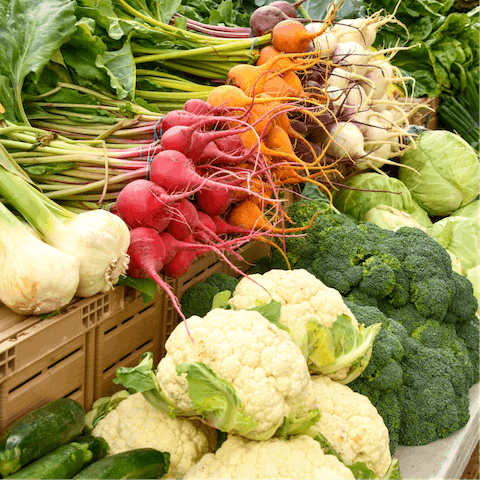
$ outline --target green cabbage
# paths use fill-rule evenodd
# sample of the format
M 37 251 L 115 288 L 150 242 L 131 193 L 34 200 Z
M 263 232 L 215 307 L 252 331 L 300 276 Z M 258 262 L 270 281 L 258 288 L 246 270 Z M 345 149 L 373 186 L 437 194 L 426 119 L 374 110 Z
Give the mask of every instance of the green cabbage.
M 479 209 L 479 205 L 480 201 L 476 200 L 459 209 L 454 211 L 450 216 L 460 216 L 470 218 L 479 218 L 480 213 Z
M 344 184 L 348 187 L 369 191 L 352 190 L 346 188 L 342 188 L 334 194 L 334 205 L 343 213 L 352 216 L 358 221 L 364 221 L 366 213 L 371 209 L 379 205 L 386 205 L 407 213 L 423 227 L 429 227 L 432 223 L 428 215 L 413 199 L 408 189 L 399 179 L 376 173 L 370 172 L 357 175 L 353 177 Z
M 419 134 L 416 141 L 416 147 L 405 152 L 401 159 L 402 164 L 407 165 L 418 171 L 420 175 L 408 169 L 401 168 L 399 172 L 399 178 L 409 189 L 414 200 L 429 214 L 433 216 L 445 216 L 473 201 L 479 194 L 479 161 L 477 152 L 461 137 L 451 132 L 440 131 L 424 131 Z
M 364 220 L 375 224 L 384 229 L 395 230 L 405 226 L 417 228 L 427 232 L 427 230 L 423 227 L 411 216 L 407 213 L 390 206 L 384 205 L 377 205 L 366 212 Z
M 475 267 L 479 264 L 479 222 L 478 217 L 474 217 L 470 218 L 458 216 L 450 216 L 438 221 L 427 229 L 429 235 L 442 245 L 451 254 L 460 260 L 462 269 L 462 274 L 467 275 L 467 271 Z

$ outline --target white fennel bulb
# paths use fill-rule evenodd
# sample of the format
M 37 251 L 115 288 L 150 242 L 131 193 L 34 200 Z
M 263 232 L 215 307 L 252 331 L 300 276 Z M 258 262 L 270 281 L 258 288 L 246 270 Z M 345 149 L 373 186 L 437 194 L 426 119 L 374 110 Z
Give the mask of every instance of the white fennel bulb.
M 87 297 L 110 290 L 117 283 L 119 276 L 127 271 L 130 257 L 126 254 L 131 240 L 128 228 L 124 221 L 112 213 L 102 210 L 96 210 L 75 214 L 57 204 L 37 190 L 22 178 L 0 167 L 0 194 L 23 215 L 26 220 L 35 227 L 44 241 L 57 249 L 78 259 L 80 278 L 76 295 L 82 297 Z
M 80 281 L 76 295 L 82 297 L 88 297 L 98 293 L 108 292 L 118 281 L 120 275 L 126 272 L 129 262 L 128 250 L 130 239 L 128 227 L 122 219 L 115 215 L 104 210 L 93 210 L 75 216 L 64 223 L 58 221 L 52 229 L 47 232 L 45 238 L 49 244 L 66 253 L 76 256 L 80 262 Z
M 4 205 L 0 202 L 0 272 L 0 301 L 17 313 L 24 315 L 38 315 L 52 312 L 68 304 L 73 298 L 79 283 L 79 262 L 77 258 L 60 251 L 40 240 L 32 231 L 30 227 L 17 219 Z

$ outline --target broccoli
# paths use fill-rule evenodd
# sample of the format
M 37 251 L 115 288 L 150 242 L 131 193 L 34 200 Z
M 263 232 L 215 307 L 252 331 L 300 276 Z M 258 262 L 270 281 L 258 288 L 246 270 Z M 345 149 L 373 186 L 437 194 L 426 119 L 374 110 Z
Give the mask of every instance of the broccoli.
M 410 325 L 410 331 L 398 322 L 384 315 L 378 308 L 370 306 L 360 306 L 347 301 L 349 307 L 359 322 L 367 326 L 373 323 L 382 323 L 382 328 L 374 342 L 371 359 L 361 376 L 349 384 L 352 389 L 367 396 L 377 409 L 384 420 L 390 434 L 390 448 L 393 455 L 398 444 L 405 445 L 423 445 L 447 436 L 464 426 L 469 418 L 469 407 L 468 390 L 474 382 L 475 369 L 470 359 L 467 344 L 455 334 L 454 326 L 431 320 L 415 325 Z
M 367 325 L 380 322 L 383 326 L 374 343 L 370 363 L 360 377 L 349 384 L 355 390 L 367 395 L 380 412 L 390 432 L 392 452 L 400 444 L 411 446 L 422 445 L 451 434 L 463 426 L 468 419 L 468 390 L 479 378 L 479 322 L 475 312 L 478 306 L 470 282 L 453 271 L 450 255 L 440 244 L 418 228 L 403 227 L 395 231 L 385 230 L 371 223 L 356 224 L 353 219 L 343 214 L 328 211 L 317 216 L 305 235 L 286 238 L 286 253 L 293 268 L 304 268 L 328 286 L 339 290 L 359 322 Z M 295 203 L 289 208 L 289 216 L 296 227 L 309 224 L 314 213 L 325 210 L 325 202 L 305 199 Z M 286 268 L 285 261 L 274 251 L 270 259 L 263 262 L 262 269 Z
M 186 290 L 182 297 L 181 302 L 182 310 L 186 318 L 196 315 L 203 318 L 211 309 L 214 296 L 218 293 L 225 290 L 234 291 L 239 281 L 238 279 L 224 273 L 218 272 L 213 274 L 203 282 L 198 283 Z

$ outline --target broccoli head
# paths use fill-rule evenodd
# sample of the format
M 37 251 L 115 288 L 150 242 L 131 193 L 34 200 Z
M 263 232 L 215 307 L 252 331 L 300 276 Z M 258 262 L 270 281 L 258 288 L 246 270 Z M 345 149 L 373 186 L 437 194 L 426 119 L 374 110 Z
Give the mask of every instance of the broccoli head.
M 377 308 L 372 306 L 360 306 L 347 300 L 347 304 L 359 322 L 368 325 L 372 322 L 382 323 L 382 327 L 374 342 L 370 361 L 361 376 L 349 384 L 352 389 L 367 396 L 383 418 L 390 434 L 390 446 L 392 454 L 398 444 L 412 446 L 426 444 L 449 435 L 465 425 L 469 418 L 468 390 L 475 381 L 475 368 L 470 358 L 470 352 L 464 340 L 457 335 L 454 325 L 444 324 L 434 320 L 426 320 L 418 314 L 411 315 L 413 307 L 402 310 L 411 316 L 406 327 L 392 318 L 388 317 Z
M 219 272 L 213 274 L 204 282 L 197 283 L 185 291 L 181 299 L 181 303 L 182 311 L 186 318 L 196 315 L 203 318 L 211 309 L 214 296 L 218 293 L 225 290 L 234 291 L 239 281 L 238 279 L 224 273 Z

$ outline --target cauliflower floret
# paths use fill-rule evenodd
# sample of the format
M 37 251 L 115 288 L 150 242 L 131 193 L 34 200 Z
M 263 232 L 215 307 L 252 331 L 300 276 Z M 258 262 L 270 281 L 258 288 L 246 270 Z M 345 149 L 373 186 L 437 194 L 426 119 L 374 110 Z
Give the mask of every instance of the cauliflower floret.
M 141 393 L 136 393 L 121 402 L 116 408 L 99 421 L 91 435 L 104 437 L 109 446 L 109 456 L 136 448 L 154 448 L 160 451 L 170 453 L 170 467 L 165 477 L 174 478 L 183 476 L 204 454 L 214 451 L 216 446 L 216 434 L 214 430 L 200 422 L 179 418 L 171 419 L 167 413 L 154 407 L 145 399 Z
M 207 454 L 193 467 L 185 474 L 184 479 L 204 479 L 208 478 L 235 479 L 239 478 L 250 479 L 354 479 L 353 473 L 334 456 L 324 454 L 319 443 L 310 437 L 305 435 L 291 437 L 287 440 L 275 438 L 264 441 L 253 441 L 237 436 L 230 436 L 215 454 Z
M 265 439 L 270 438 L 288 415 L 294 415 L 296 419 L 304 412 L 316 409 L 314 396 L 301 400 L 311 382 L 306 362 L 299 348 L 287 333 L 274 325 L 256 311 L 214 309 L 203 318 L 193 316 L 188 319 L 188 327 L 193 339 L 190 339 L 184 324 L 180 324 L 172 333 L 166 343 L 166 356 L 160 361 L 157 371 L 157 379 L 162 390 L 171 404 L 186 412 L 191 411 L 194 407 L 188 393 L 188 382 L 185 375 L 177 375 L 176 367 L 185 362 L 200 362 L 208 365 L 219 378 L 231 383 L 245 411 L 258 425 L 248 433 L 242 434 L 252 439 Z
M 312 376 L 313 388 L 321 414 L 320 420 L 311 428 L 315 432 L 319 432 L 324 435 L 346 464 L 350 465 L 358 461 L 363 462 L 382 479 L 388 469 L 391 461 L 389 445 L 389 434 L 382 418 L 367 397 L 353 391 L 348 386 L 332 381 L 328 376 Z
M 258 303 L 268 303 L 273 299 L 281 302 L 282 306 L 278 321 L 289 329 L 289 333 L 296 343 L 304 348 L 307 340 L 306 324 L 314 318 L 324 327 L 331 328 L 339 315 L 344 314 L 349 316 L 354 327 L 358 329 L 358 323 L 351 311 L 345 304 L 341 295 L 338 291 L 325 285 L 313 275 L 303 269 L 289 270 L 274 270 L 269 271 L 262 275 L 254 274 L 242 279 L 237 286 L 229 302 L 235 309 L 246 309 L 255 307 Z M 331 377 L 337 380 L 343 380 L 348 374 L 348 369 L 341 369 Z M 310 364 L 313 373 L 318 373 Z M 308 357 L 308 351 L 303 354 Z M 255 283 L 249 279 L 255 280 Z

